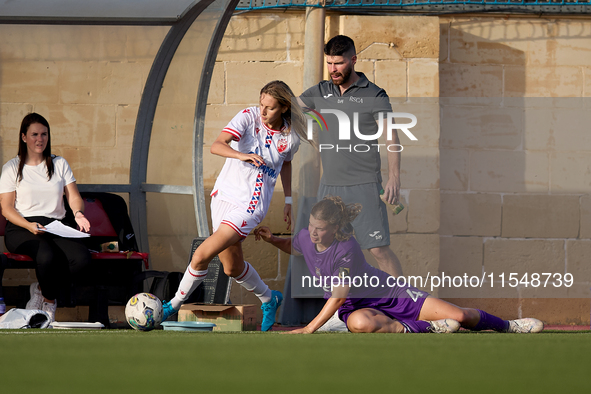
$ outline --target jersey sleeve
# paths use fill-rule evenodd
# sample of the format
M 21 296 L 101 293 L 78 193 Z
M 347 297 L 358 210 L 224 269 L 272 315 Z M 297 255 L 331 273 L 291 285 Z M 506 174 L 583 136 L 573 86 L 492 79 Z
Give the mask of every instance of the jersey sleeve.
M 305 236 L 304 232 L 306 231 L 302 230 L 301 230 L 293 237 L 292 242 L 292 249 L 296 251 L 301 254 L 303 254 L 302 250 L 301 243 L 302 236 Z
M 17 168 L 14 161 L 12 160 L 3 165 L 2 172 L 0 178 L 0 193 L 6 193 L 16 191 L 16 180 Z
M 228 124 L 222 131 L 231 134 L 235 141 L 240 141 L 245 131 L 252 125 L 253 121 L 253 116 L 251 108 L 246 108 L 237 114 Z
M 285 161 L 292 161 L 299 148 L 301 142 L 300 137 L 296 133 L 292 131 L 292 145 L 289 153 L 285 159 Z
M 373 108 L 372 112 L 375 120 L 377 121 L 379 118 L 379 114 L 380 112 L 384 113 L 384 119 L 386 119 L 386 113 L 392 112 L 392 107 L 390 103 L 390 100 L 385 90 L 381 89 L 374 100 L 373 104 Z

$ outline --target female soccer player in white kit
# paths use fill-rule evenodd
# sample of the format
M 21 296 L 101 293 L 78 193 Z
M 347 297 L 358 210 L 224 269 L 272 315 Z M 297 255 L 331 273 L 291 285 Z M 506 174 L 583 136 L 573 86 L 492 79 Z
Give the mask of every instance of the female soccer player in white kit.
M 263 318 L 261 330 L 268 331 L 274 323 L 276 312 L 283 298 L 279 291 L 271 290 L 262 280 L 252 265 L 244 261 L 241 242 L 263 219 L 267 213 L 277 178 L 280 174 L 286 199 L 283 217 L 290 227 L 291 221 L 291 161 L 299 146 L 300 140 L 298 134 L 305 138 L 305 118 L 300 108 L 292 107 L 291 99 L 295 95 L 283 81 L 272 81 L 263 87 L 260 93 L 260 105 L 244 109 L 234 117 L 222 131 L 211 147 L 211 153 L 227 158 L 212 192 L 211 210 L 214 233 L 203 242 L 196 250 L 173 299 L 163 303 L 163 321 L 178 310 L 182 304 L 205 278 L 210 261 L 218 254 L 227 275 L 234 278 L 236 282 L 255 294 L 262 301 Z

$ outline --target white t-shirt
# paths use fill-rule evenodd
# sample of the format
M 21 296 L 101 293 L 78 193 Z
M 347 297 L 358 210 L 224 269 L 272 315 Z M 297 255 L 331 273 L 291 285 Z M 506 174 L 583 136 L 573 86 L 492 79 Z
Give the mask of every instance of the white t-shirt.
M 47 168 L 45 161 L 36 166 L 24 165 L 23 170 L 23 179 L 17 183 L 17 174 L 19 162 L 19 157 L 10 160 L 3 166 L 0 178 L 0 194 L 16 191 L 15 208 L 23 217 L 42 216 L 62 220 L 66 213 L 63 199 L 65 186 L 76 181 L 69 165 L 64 158 L 57 156 L 53 158 L 54 168 L 54 173 L 50 181 L 47 177 Z
M 227 158 L 220 174 L 217 179 L 211 195 L 234 204 L 246 210 L 247 213 L 258 216 L 261 221 L 268 209 L 277 179 L 279 175 L 284 161 L 291 161 L 299 147 L 300 140 L 295 131 L 283 136 L 282 132 L 289 126 L 285 123 L 280 131 L 270 129 L 262 122 L 259 107 L 250 107 L 237 114 L 223 130 L 233 136 L 233 140 L 229 145 L 234 149 L 243 153 L 255 153 L 262 157 L 266 164 L 257 168 L 252 164 L 237 159 Z

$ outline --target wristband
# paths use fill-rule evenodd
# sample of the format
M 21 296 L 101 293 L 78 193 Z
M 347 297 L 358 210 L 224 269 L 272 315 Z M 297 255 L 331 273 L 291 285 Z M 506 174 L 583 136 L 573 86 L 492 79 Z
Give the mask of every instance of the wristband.
M 290 206 L 293 202 L 293 200 L 292 196 L 286 196 L 285 199 L 285 204 L 290 204 Z
M 84 216 L 84 212 L 80 210 L 79 210 L 74 213 L 74 217 L 76 217 L 76 214 L 79 212 L 83 214 Z

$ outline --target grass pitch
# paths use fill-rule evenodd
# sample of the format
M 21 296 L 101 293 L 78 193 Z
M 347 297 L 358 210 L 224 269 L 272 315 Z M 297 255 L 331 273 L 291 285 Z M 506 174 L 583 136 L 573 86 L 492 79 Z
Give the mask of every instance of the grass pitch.
M 195 333 L 155 331 L 145 333 L 127 330 L 79 331 L 53 330 L 0 330 L 0 393 L 7 393 L 238 393 L 362 393 L 387 392 L 490 393 L 509 392 L 534 393 L 587 392 L 591 386 L 591 332 L 545 332 L 531 335 L 486 333 L 428 334 L 368 334 L 322 333 L 310 335 L 287 335 L 279 333 Z

